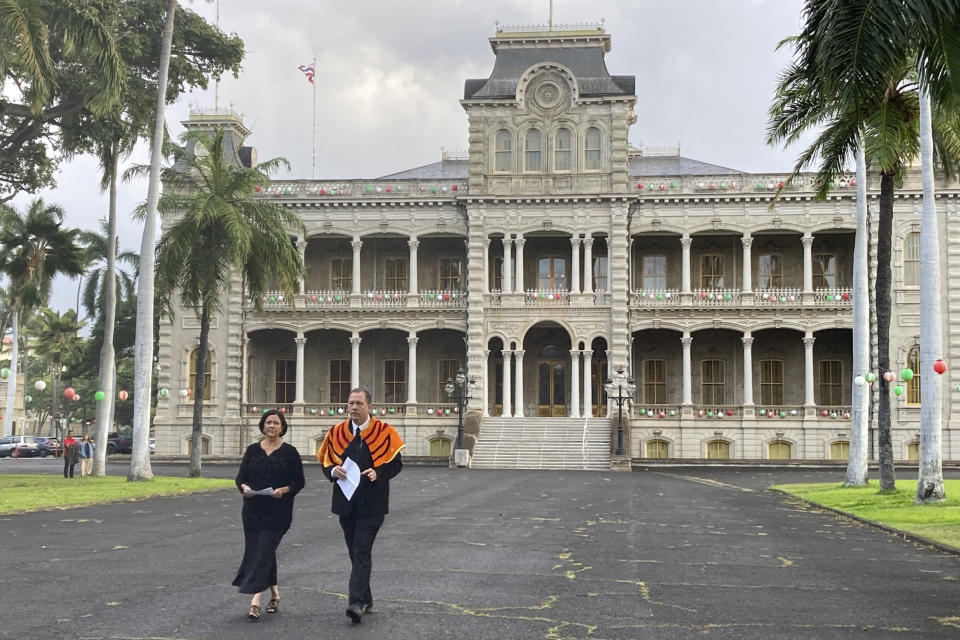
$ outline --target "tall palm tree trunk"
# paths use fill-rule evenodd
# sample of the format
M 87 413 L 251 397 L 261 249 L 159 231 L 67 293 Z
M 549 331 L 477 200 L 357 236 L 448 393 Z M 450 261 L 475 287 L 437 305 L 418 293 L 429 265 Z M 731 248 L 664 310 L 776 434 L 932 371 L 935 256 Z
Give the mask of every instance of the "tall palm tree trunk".
M 878 338 L 878 369 L 881 374 L 877 379 L 879 387 L 878 412 L 878 454 L 881 490 L 888 491 L 896 490 L 891 431 L 890 384 L 884 379 L 882 374 L 890 369 L 889 331 L 891 312 L 891 267 L 894 178 L 893 173 L 881 173 L 877 249 L 878 268 L 875 285 L 876 307 L 876 319 Z
M 157 205 L 159 199 L 166 91 L 167 87 L 177 0 L 167 0 L 166 11 L 160 58 L 156 117 L 153 138 L 146 213 L 140 252 L 140 275 L 138 285 L 137 328 L 136 332 L 134 408 L 132 455 L 128 476 L 129 481 L 145 480 L 153 477 L 149 455 L 149 439 L 153 365 L 154 275 Z
M 104 338 L 101 350 L 98 383 L 98 389 L 105 393 L 105 400 L 97 404 L 94 439 L 97 444 L 94 451 L 93 476 L 105 476 L 106 450 L 108 428 L 112 425 L 111 421 L 115 399 L 115 361 L 114 338 L 116 307 L 116 275 L 117 211 L 117 183 L 119 144 L 116 139 L 111 143 L 109 168 L 110 176 L 107 254 L 107 264 L 102 286 L 105 299 L 104 320 Z
M 857 195 L 856 204 L 857 229 L 855 238 L 853 276 L 853 363 L 854 375 L 863 375 L 869 371 L 870 344 L 869 321 L 869 303 L 867 277 L 867 227 L 866 170 L 862 138 L 856 152 Z M 869 387 L 853 385 L 849 458 L 845 481 L 845 486 L 860 486 L 867 484 L 867 430 L 869 395 Z
M 12 436 L 12 427 L 14 406 L 18 375 L 19 343 L 19 310 L 15 305 L 11 314 L 12 343 L 11 360 L 9 368 L 10 372 L 7 384 L 7 390 L 4 414 L 3 417 L 3 436 Z
M 208 307 L 205 303 L 201 308 L 199 343 L 197 351 L 195 383 L 193 391 L 194 395 L 193 415 L 189 477 L 199 477 L 201 473 L 201 466 L 203 418 L 202 413 L 206 382 L 206 373 L 208 354 L 208 342 L 210 326 L 210 316 Z
M 921 374 L 921 421 L 919 475 L 916 497 L 916 503 L 940 502 L 946 499 L 943 482 L 941 448 L 942 422 L 942 379 L 932 370 L 932 364 L 942 354 L 942 332 L 940 270 L 941 255 L 935 197 L 930 96 L 925 86 L 921 85 L 919 105 L 920 152 L 922 179 L 922 203 L 920 245 L 920 362 L 923 368 Z

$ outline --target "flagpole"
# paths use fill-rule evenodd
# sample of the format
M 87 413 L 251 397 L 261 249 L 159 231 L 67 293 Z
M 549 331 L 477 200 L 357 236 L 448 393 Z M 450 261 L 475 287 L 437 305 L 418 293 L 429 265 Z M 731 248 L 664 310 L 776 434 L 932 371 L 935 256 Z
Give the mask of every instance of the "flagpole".
M 313 180 L 316 180 L 317 148 L 317 139 L 316 141 L 317 131 L 316 102 L 317 90 L 316 75 L 317 69 L 316 62 L 316 58 L 314 55 L 313 62 L 313 70 L 314 76 L 311 80 L 311 84 L 313 85 L 313 124 L 312 147 L 312 157 L 313 161 L 312 174 Z

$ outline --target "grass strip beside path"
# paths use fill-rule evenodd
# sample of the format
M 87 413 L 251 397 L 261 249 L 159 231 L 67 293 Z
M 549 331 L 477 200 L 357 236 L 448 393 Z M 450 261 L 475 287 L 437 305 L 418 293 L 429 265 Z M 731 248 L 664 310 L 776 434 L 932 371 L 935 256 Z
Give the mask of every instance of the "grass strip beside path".
M 47 509 L 68 508 L 101 503 L 139 499 L 158 496 L 180 495 L 202 491 L 215 490 L 235 486 L 234 481 L 227 479 L 162 477 L 156 476 L 150 480 L 129 483 L 125 477 L 107 476 L 66 479 L 59 475 L 0 475 L 0 514 L 4 514 Z
M 944 483 L 947 500 L 941 503 L 925 505 L 915 505 L 916 481 L 898 480 L 896 492 L 880 494 L 878 482 L 871 482 L 865 487 L 848 488 L 840 484 L 802 484 L 776 485 L 770 488 L 799 497 L 811 502 L 960 549 L 960 479 L 947 479 Z

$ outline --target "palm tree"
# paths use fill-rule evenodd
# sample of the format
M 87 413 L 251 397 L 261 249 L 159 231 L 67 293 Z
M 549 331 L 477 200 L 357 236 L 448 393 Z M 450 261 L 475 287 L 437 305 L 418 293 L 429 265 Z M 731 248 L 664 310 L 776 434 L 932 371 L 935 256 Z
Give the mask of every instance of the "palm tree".
M 48 364 L 52 387 L 52 400 L 53 414 L 56 415 L 59 402 L 58 390 L 61 382 L 61 374 L 66 366 L 73 364 L 83 352 L 83 339 L 78 336 L 78 332 L 84 323 L 78 320 L 76 312 L 71 309 L 62 314 L 49 308 L 44 308 L 31 318 L 27 325 L 28 332 L 34 338 L 35 344 L 34 350 Z
M 201 465 L 202 414 L 208 351 L 208 339 L 211 316 L 221 308 L 221 296 L 229 287 L 232 276 L 239 272 L 249 297 L 258 304 L 271 279 L 275 279 L 280 287 L 292 295 L 298 290 L 303 261 L 291 240 L 290 232 L 302 233 L 305 227 L 296 215 L 278 204 L 254 197 L 256 187 L 268 185 L 270 173 L 281 166 L 289 166 L 285 159 L 277 158 L 261 163 L 255 168 L 245 168 L 235 155 L 228 156 L 223 129 L 212 134 L 192 130 L 183 136 L 184 146 L 175 151 L 176 164 L 164 172 L 165 191 L 158 206 L 162 213 L 178 217 L 164 235 L 157 252 L 157 288 L 160 298 L 169 299 L 176 290 L 184 307 L 196 313 L 200 320 L 199 342 L 195 378 L 190 476 L 199 476 Z
M 94 438 L 95 442 L 105 442 L 114 415 L 116 359 L 114 344 L 114 334 L 116 322 L 116 262 L 119 257 L 136 269 L 137 255 L 129 250 L 118 254 L 116 197 L 117 169 L 120 152 L 119 140 L 115 137 L 111 142 L 101 147 L 101 162 L 105 172 L 100 186 L 109 188 L 109 221 L 100 220 L 100 233 L 83 232 L 82 237 L 86 243 L 87 256 L 94 268 L 88 272 L 87 284 L 84 293 L 84 306 L 88 314 L 103 321 L 103 343 L 101 347 L 97 388 L 105 393 L 105 401 L 97 403 Z M 105 475 L 106 465 L 106 447 L 96 447 L 92 472 L 96 476 Z M 131 296 L 134 284 L 130 275 L 121 270 L 120 277 L 127 298 Z
M 44 304 L 49 297 L 51 281 L 57 274 L 76 275 L 82 272 L 82 251 L 77 242 L 78 230 L 62 228 L 63 209 L 56 205 L 48 205 L 38 197 L 29 206 L 23 215 L 7 205 L 0 206 L 0 272 L 7 276 L 12 333 L 11 378 L 16 381 L 19 346 L 20 322 L 30 310 Z M 12 415 L 8 410 L 4 415 L 3 435 L 11 435 Z M 10 384 L 8 390 L 6 406 L 12 407 L 16 384 Z
M 821 133 L 800 157 L 795 168 L 795 174 L 819 156 L 821 163 L 816 180 L 820 197 L 824 197 L 834 176 L 842 170 L 845 160 L 861 143 L 869 164 L 881 174 L 878 225 L 878 271 L 875 289 L 878 342 L 878 369 L 889 370 L 889 336 L 893 194 L 906 165 L 918 155 L 918 75 L 914 70 L 912 41 L 900 39 L 900 49 L 886 50 L 891 22 L 915 32 L 915 26 L 902 24 L 897 8 L 880 3 L 809 0 L 805 7 L 806 24 L 801 34 L 782 43 L 795 45 L 797 60 L 783 73 L 770 117 L 769 141 L 791 143 L 811 128 L 822 127 Z M 881 489 L 895 489 L 888 382 L 879 377 L 878 435 Z M 953 175 L 960 145 L 957 110 L 944 109 L 934 114 L 936 150 L 946 175 Z M 866 483 L 866 448 L 852 444 L 847 484 Z M 929 11 L 924 2 L 910 2 L 906 11 Z M 866 433 L 864 425 L 854 425 L 853 434 Z M 854 363 L 860 373 L 868 366 Z M 854 298 L 856 324 L 858 298 Z
M 157 208 L 160 188 L 162 149 L 164 138 L 164 125 L 165 103 L 177 0 L 167 0 L 160 58 L 155 121 L 153 134 L 146 213 L 140 249 L 134 385 L 134 411 L 131 460 L 127 481 L 137 481 L 153 478 L 149 455 L 149 438 L 153 364 L 154 318 L 154 276 Z

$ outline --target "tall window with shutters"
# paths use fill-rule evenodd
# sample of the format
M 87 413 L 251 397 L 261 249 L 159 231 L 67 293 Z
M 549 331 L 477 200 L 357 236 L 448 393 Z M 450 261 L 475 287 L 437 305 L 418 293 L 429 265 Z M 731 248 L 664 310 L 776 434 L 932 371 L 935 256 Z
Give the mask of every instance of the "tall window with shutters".
M 820 360 L 818 364 L 819 370 L 819 404 L 827 406 L 835 406 L 843 404 L 843 374 L 842 361 L 838 360 Z
M 344 359 L 338 359 L 329 361 L 329 401 L 332 403 L 346 403 L 349 396 L 351 377 L 351 361 Z
M 906 235 L 903 244 L 903 285 L 909 287 L 917 287 L 919 284 L 920 254 L 919 245 L 920 234 L 916 232 L 911 232 Z
M 701 362 L 701 389 L 702 403 L 706 405 L 721 405 L 725 403 L 725 389 L 724 360 L 716 359 L 708 359 Z
M 784 401 L 784 397 L 783 388 L 784 384 L 783 375 L 783 360 L 768 359 L 760 361 L 761 404 L 766 405 L 782 405 Z
M 921 397 L 920 352 L 919 345 L 914 345 L 908 350 L 906 366 L 913 371 L 914 374 L 910 381 L 906 381 L 906 401 L 907 405 L 917 406 L 921 405 Z
M 646 404 L 664 404 L 667 402 L 666 395 L 666 361 L 659 359 L 643 360 L 643 402 Z
M 188 379 L 189 389 L 192 393 L 195 388 L 197 369 L 197 360 L 199 349 L 196 348 L 191 351 L 189 359 L 189 374 Z M 211 399 L 212 378 L 211 374 L 212 352 L 208 350 L 205 370 L 206 368 L 204 383 L 204 400 L 206 401 Z
M 407 397 L 406 388 L 406 361 L 401 359 L 388 359 L 384 361 L 383 375 L 384 387 L 384 401 L 387 403 L 398 403 L 405 402 Z
M 280 403 L 292 403 L 295 401 L 296 383 L 296 360 L 286 359 L 279 359 L 275 361 L 275 375 L 274 379 L 275 387 L 275 402 Z

